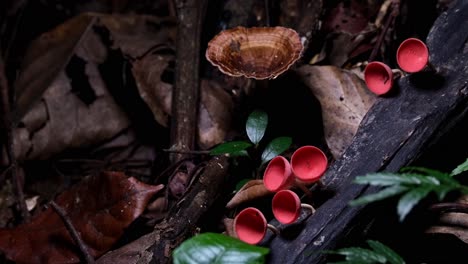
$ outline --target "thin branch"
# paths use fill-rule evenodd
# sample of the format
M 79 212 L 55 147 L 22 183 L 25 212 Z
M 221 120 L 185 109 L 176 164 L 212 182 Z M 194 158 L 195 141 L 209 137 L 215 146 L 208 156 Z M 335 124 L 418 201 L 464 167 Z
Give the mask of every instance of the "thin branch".
M 200 43 L 202 27 L 202 23 L 207 6 L 208 0 L 175 0 L 178 23 L 175 84 L 172 100 L 172 112 L 170 145 L 172 149 L 177 149 L 185 151 L 189 151 L 194 149 L 197 132 L 197 125 L 199 101 L 199 88 L 200 82 L 199 73 L 200 49 Z M 176 153 L 171 155 L 172 163 L 187 157 L 187 154 Z
M 6 148 L 7 156 L 9 163 L 11 175 L 15 188 L 15 193 L 17 201 L 19 207 L 24 221 L 26 222 L 30 220 L 30 215 L 25 202 L 23 190 L 22 181 L 18 174 L 18 167 L 15 153 L 13 143 L 14 145 L 13 131 L 14 127 L 16 127 L 11 117 L 12 109 L 11 105 L 14 100 L 14 92 L 9 89 L 8 81 L 5 72 L 5 67 L 2 55 L 0 57 L 0 89 L 2 110 L 3 124 L 2 124 L 5 129 L 6 143 Z
M 199 150 L 201 151 L 180 150 L 164 149 L 162 150 L 165 152 L 173 153 L 188 154 L 194 154 L 199 155 L 208 154 L 211 152 L 209 151 L 205 151 Z
M 82 254 L 86 261 L 86 263 L 90 264 L 95 263 L 94 259 L 89 252 L 87 247 L 85 243 L 84 243 L 75 227 L 73 225 L 70 219 L 67 215 L 64 209 L 62 208 L 53 201 L 51 201 L 50 204 L 52 207 L 60 217 L 64 223 L 69 233 L 74 241 L 78 246 Z
M 394 1 L 391 5 L 391 11 L 387 18 L 386 22 L 381 33 L 380 34 L 376 43 L 369 57 L 368 61 L 373 61 L 377 55 L 377 54 L 381 47 L 384 38 L 390 26 L 395 20 L 398 14 L 398 12 L 399 6 L 398 1 Z

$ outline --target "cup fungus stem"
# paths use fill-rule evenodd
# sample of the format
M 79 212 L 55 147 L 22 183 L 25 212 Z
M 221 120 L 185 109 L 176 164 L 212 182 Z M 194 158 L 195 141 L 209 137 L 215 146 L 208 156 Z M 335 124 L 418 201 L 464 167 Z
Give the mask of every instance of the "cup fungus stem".
M 267 224 L 267 228 L 271 230 L 275 235 L 279 235 L 280 233 L 278 229 L 274 226 L 270 224 Z
M 303 203 L 302 202 L 301 207 L 304 208 L 308 209 L 310 210 L 312 215 L 317 211 L 315 209 L 312 205 Z

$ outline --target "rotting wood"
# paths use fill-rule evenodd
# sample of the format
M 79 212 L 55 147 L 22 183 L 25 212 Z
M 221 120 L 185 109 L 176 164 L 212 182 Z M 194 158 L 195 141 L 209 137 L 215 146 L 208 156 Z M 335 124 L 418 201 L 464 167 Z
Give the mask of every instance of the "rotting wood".
M 406 76 L 396 83 L 397 94 L 386 98 L 382 98 L 371 109 L 362 122 L 353 142 L 340 159 L 330 167 L 323 179 L 324 187 L 319 191 L 330 192 L 335 194 L 317 209 L 316 214 L 306 220 L 300 233 L 292 239 L 279 236 L 274 237 L 268 236 L 264 245 L 270 247 L 271 251 L 268 263 L 323 263 L 325 259 L 324 250 L 331 250 L 352 231 L 365 228 L 366 224 L 356 223 L 367 206 L 354 207 L 348 206 L 348 202 L 360 196 L 369 194 L 379 190 L 374 187 L 352 184 L 352 180 L 357 176 L 379 171 L 395 172 L 417 159 L 428 147 L 437 142 L 445 132 L 465 118 L 468 112 L 468 52 L 467 48 L 468 32 L 468 2 L 459 0 L 447 11 L 439 16 L 434 24 L 426 42 L 431 53 L 430 61 L 437 71 L 437 75 L 427 71 Z M 277 225 L 275 220 L 270 224 Z
M 197 119 L 198 115 L 197 111 L 199 102 L 199 91 L 200 81 L 199 77 L 200 43 L 202 24 L 208 1 L 204 0 L 199 1 L 195 0 L 175 0 L 177 12 L 178 21 L 176 63 L 175 83 L 172 101 L 171 140 L 170 145 L 172 150 L 179 151 L 190 151 L 194 149 L 197 132 Z M 186 157 L 181 153 L 173 153 L 171 159 L 174 163 Z
M 156 225 L 154 231 L 130 243 L 119 249 L 109 252 L 99 259 L 96 263 L 105 264 L 116 264 L 123 263 L 127 264 L 138 263 L 170 263 L 172 251 L 181 243 L 186 239 L 196 234 L 198 222 L 210 208 L 215 201 L 218 195 L 224 190 L 223 187 L 226 183 L 229 165 L 227 157 L 219 156 L 211 159 L 198 178 L 176 206 L 172 208 L 168 216 L 160 223 Z

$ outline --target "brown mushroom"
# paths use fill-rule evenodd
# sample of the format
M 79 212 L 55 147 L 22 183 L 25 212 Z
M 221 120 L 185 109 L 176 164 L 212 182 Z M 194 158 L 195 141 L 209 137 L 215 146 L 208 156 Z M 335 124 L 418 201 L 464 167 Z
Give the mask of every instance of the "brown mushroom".
M 303 47 L 298 33 L 291 29 L 282 27 L 255 27 L 251 28 L 237 27 L 232 29 L 224 30 L 217 35 L 208 43 L 208 47 L 206 53 L 206 57 L 213 65 L 218 67 L 221 72 L 233 77 L 243 76 L 256 79 L 272 79 L 284 72 L 299 59 L 302 53 Z

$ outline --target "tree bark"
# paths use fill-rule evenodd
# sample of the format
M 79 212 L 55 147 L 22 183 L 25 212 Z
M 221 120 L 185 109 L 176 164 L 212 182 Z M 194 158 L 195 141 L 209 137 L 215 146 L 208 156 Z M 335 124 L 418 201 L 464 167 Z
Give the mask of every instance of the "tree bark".
M 348 206 L 349 201 L 364 195 L 376 192 L 378 188 L 355 184 L 351 181 L 357 176 L 379 171 L 397 172 L 400 168 L 409 164 L 419 157 L 428 147 L 437 142 L 443 135 L 467 116 L 468 108 L 468 52 L 467 48 L 468 32 L 468 2 L 459 0 L 436 20 L 426 41 L 430 54 L 430 62 L 437 72 L 426 71 L 409 75 L 400 79 L 395 85 L 396 94 L 379 100 L 370 110 L 362 122 L 353 142 L 340 159 L 329 168 L 323 179 L 324 186 L 320 190 L 334 195 L 321 205 L 315 214 L 302 223 L 303 227 L 293 239 L 282 236 L 268 237 L 264 245 L 271 248 L 270 263 L 322 263 L 325 259 L 325 250 L 331 250 L 351 232 L 364 230 L 366 223 L 359 222 L 367 211 L 365 206 L 355 207 Z M 269 224 L 279 225 L 275 220 Z

